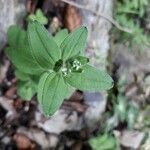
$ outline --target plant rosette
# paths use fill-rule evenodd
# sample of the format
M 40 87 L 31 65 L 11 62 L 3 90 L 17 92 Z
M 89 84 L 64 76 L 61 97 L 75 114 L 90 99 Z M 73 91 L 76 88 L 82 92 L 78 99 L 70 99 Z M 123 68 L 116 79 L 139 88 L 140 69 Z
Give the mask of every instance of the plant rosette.
M 26 74 L 33 76 L 38 76 L 39 78 L 37 85 L 38 85 L 37 92 L 37 98 L 41 108 L 46 116 L 52 116 L 61 105 L 65 97 L 68 95 L 70 87 L 73 87 L 82 91 L 87 90 L 92 91 L 109 90 L 113 85 L 113 81 L 111 77 L 105 72 L 97 69 L 89 64 L 89 59 L 83 56 L 83 52 L 85 48 L 87 36 L 87 28 L 82 26 L 76 29 L 70 33 L 65 29 L 58 32 L 54 37 L 49 35 L 46 29 L 41 24 L 35 21 L 29 23 L 28 27 L 27 32 L 23 31 L 15 26 L 10 27 L 8 31 L 8 39 L 9 47 L 7 47 L 6 52 L 9 58 L 17 69 Z

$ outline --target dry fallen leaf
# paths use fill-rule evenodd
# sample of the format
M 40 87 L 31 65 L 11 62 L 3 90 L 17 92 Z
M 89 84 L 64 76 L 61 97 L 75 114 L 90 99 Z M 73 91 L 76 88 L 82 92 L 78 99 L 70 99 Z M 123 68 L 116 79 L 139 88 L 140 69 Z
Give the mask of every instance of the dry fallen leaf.
M 15 134 L 13 137 L 14 142 L 15 142 L 18 149 L 20 150 L 24 149 L 22 150 L 34 150 L 35 148 L 35 144 L 30 141 L 31 140 L 24 135 L 22 134 Z
M 16 98 L 16 90 L 17 90 L 16 86 L 12 86 L 6 91 L 5 96 L 12 99 Z
M 6 60 L 6 62 L 5 60 L 3 66 L 1 63 L 0 66 L 0 83 L 4 82 L 3 81 L 6 77 L 7 72 L 9 68 L 10 62 Z
M 34 13 L 36 5 L 35 1 L 31 0 L 27 0 L 26 3 L 26 8 L 27 12 L 32 13 Z
M 68 28 L 69 31 L 71 31 L 75 28 L 80 26 L 81 24 L 81 19 L 78 13 L 76 8 L 72 6 L 68 5 L 67 5 L 65 10 L 64 17 L 64 24 L 66 28 Z

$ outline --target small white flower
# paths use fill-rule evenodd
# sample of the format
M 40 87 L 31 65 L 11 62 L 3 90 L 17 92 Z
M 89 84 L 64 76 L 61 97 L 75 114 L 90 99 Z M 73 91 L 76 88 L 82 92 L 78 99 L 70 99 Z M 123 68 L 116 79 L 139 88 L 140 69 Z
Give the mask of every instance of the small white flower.
M 61 70 L 64 76 L 66 76 L 68 73 L 68 71 L 66 67 L 62 67 Z

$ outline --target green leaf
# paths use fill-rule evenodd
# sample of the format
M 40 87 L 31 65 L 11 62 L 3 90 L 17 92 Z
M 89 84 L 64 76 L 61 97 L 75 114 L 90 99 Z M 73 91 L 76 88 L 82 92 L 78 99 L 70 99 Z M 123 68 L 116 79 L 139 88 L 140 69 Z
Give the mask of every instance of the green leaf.
M 117 104 L 114 105 L 114 109 L 116 110 L 114 110 L 116 115 L 118 116 L 120 121 L 122 122 L 125 121 L 126 115 L 127 105 L 127 101 L 125 97 L 120 94 L 119 94 L 117 98 Z
M 102 134 L 104 135 L 99 135 L 96 137 L 91 139 L 90 142 L 89 142 L 92 147 L 93 150 L 115 150 L 116 148 L 116 140 L 113 136 L 106 134 Z
M 16 67 L 23 72 L 31 74 L 41 74 L 44 70 L 43 68 L 39 67 L 37 63 L 31 60 L 33 59 L 29 57 L 31 56 L 29 55 L 25 55 L 27 54 L 23 53 L 23 48 L 22 50 L 17 48 L 16 49 L 9 47 L 8 46 L 5 50 L 6 53 L 8 57 L 12 62 L 15 66 Z
M 43 17 L 43 13 L 41 9 L 37 9 L 35 15 L 39 17 Z
M 31 23 L 29 23 L 27 33 L 28 33 L 28 37 L 31 53 L 33 57 L 34 60 L 43 68 L 48 69 L 52 69 L 54 66 L 55 62 L 59 60 L 61 57 L 61 51 L 60 49 L 52 38 L 52 37 L 49 36 L 49 34 L 45 28 L 37 22 L 35 21 Z
M 129 129 L 132 129 L 134 126 L 136 120 L 138 116 L 139 110 L 137 105 L 133 103 L 130 103 L 128 107 L 127 113 L 126 116 L 127 125 Z
M 18 81 L 17 82 L 17 92 L 20 97 L 24 100 L 31 100 L 31 99 L 33 96 L 37 91 L 37 87 L 39 79 L 39 77 L 34 75 L 31 75 L 24 73 L 17 69 L 15 72 L 16 77 Z
M 10 46 L 16 47 L 16 45 L 17 43 L 21 32 L 25 32 L 23 31 L 21 31 L 21 29 L 14 25 L 13 25 L 9 27 L 7 32 L 7 36 L 8 42 Z M 24 34 L 26 33 L 21 33 Z
M 69 59 L 70 58 L 78 55 L 84 50 L 86 42 L 87 36 L 87 28 L 85 27 L 79 27 L 69 34 L 61 44 L 61 46 L 60 46 L 62 50 L 62 59 L 65 60 Z
M 28 22 L 33 21 L 37 21 L 42 24 L 44 25 L 48 23 L 48 19 L 45 17 L 41 9 L 37 9 L 35 14 L 31 14 L 27 17 L 27 21 L 30 21 Z
M 68 30 L 66 29 L 62 29 L 64 30 L 61 30 L 57 33 L 56 34 L 54 37 L 54 39 L 58 46 L 60 46 L 63 41 L 68 35 Z
M 48 116 L 53 115 L 58 108 L 59 108 L 63 101 L 65 97 L 68 93 L 68 86 L 65 82 L 61 74 L 57 74 L 54 72 L 50 73 L 46 72 L 47 73 L 44 73 L 40 79 L 38 87 L 38 100 L 42 108 L 45 115 Z
M 26 82 L 24 81 L 19 81 L 17 85 L 17 93 L 23 100 L 27 100 L 27 101 L 31 100 L 31 99 L 34 95 L 36 93 L 37 89 L 36 87 L 38 86 L 30 80 Z
M 35 15 L 34 14 L 30 14 L 27 18 L 27 21 L 30 21 L 28 22 L 32 21 L 37 20 Z
M 7 55 L 12 62 L 15 66 L 16 67 L 23 72 L 31 74 L 41 74 L 44 70 L 44 68 L 41 68 L 34 60 L 31 55 L 26 32 L 15 26 L 11 26 L 8 31 L 8 35 L 7 33 L 8 39 L 8 43 L 10 46 L 5 49 L 5 51 Z
M 89 90 L 93 91 L 106 90 L 110 89 L 113 85 L 113 81 L 111 77 L 106 73 L 103 71 L 101 71 L 89 65 L 87 65 L 83 67 L 83 69 L 82 73 L 71 73 L 66 77 L 66 81 L 72 86 L 78 89 L 83 90 Z
M 48 23 L 48 20 L 44 15 L 41 9 L 37 9 L 36 14 L 35 13 L 37 20 L 38 21 L 42 24 L 44 25 Z
M 39 81 L 39 75 L 31 75 L 23 72 L 17 69 L 15 71 L 15 75 L 18 80 L 23 81 L 27 81 L 31 80 L 33 82 L 37 84 Z
M 21 70 L 16 69 L 15 71 L 15 75 L 17 79 L 24 81 L 26 81 L 30 79 L 29 74 L 27 74 L 23 72 L 19 71 Z

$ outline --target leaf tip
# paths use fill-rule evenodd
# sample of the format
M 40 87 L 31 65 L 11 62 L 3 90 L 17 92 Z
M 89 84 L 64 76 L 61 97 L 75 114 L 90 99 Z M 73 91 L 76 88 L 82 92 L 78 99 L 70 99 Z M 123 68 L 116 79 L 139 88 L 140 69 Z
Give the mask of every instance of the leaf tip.
M 85 26 L 80 27 L 85 31 L 86 34 L 88 31 L 87 27 Z
M 114 83 L 114 81 L 110 75 L 109 76 L 109 84 L 108 89 L 109 91 L 112 87 L 113 89 Z

